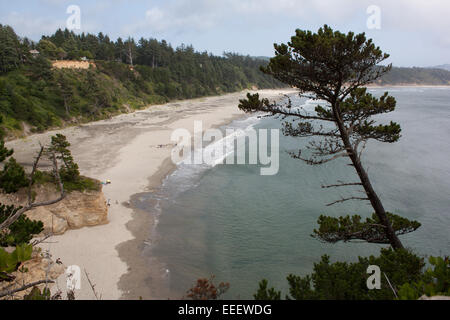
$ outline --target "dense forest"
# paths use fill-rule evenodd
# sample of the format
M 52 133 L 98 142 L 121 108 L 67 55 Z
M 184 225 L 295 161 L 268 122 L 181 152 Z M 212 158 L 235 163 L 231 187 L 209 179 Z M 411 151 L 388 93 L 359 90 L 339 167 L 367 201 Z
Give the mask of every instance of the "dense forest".
M 164 40 L 141 39 L 137 42 L 133 39 L 111 41 L 107 35 L 77 34 L 67 30 L 59 30 L 51 36 L 44 36 L 37 43 L 17 35 L 11 27 L 0 25 L 0 113 L 3 117 L 3 125 L 9 134 L 23 131 L 24 125 L 35 133 L 70 123 L 78 123 L 98 119 L 102 119 L 121 112 L 127 112 L 151 104 L 162 103 L 176 99 L 184 99 L 233 92 L 253 87 L 264 88 L 278 88 L 282 84 L 260 71 L 259 67 L 268 62 L 263 60 L 231 53 L 224 53 L 223 57 L 215 56 L 206 52 L 196 52 L 193 47 L 184 45 L 174 48 Z M 87 60 L 94 62 L 88 69 L 58 69 L 52 67 L 52 60 Z

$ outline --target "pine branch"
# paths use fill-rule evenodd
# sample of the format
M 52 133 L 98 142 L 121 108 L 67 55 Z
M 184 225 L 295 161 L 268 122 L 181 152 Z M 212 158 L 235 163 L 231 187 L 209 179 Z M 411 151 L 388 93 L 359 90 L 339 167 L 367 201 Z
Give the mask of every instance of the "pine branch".
M 305 120 L 319 120 L 324 121 L 335 122 L 335 120 L 331 118 L 327 118 L 323 117 L 307 115 L 308 114 L 302 114 L 301 111 L 292 111 L 292 106 L 290 102 L 287 106 L 283 107 L 274 103 L 270 104 L 270 102 L 266 99 L 259 100 L 259 94 L 253 95 L 249 93 L 247 95 L 247 99 L 240 100 L 239 108 L 246 112 L 265 112 L 270 113 L 273 115 L 278 115 L 291 116 L 299 118 Z
M 376 214 L 374 214 L 363 222 L 361 216 L 356 215 L 336 218 L 327 216 L 322 216 L 318 218 L 319 230 L 314 230 L 312 237 L 316 238 L 325 243 L 335 243 L 340 241 L 349 242 L 359 242 L 363 241 L 371 243 L 384 244 L 389 244 L 390 241 L 386 233 L 387 226 L 380 222 L 380 220 Z M 387 213 L 389 219 L 392 223 L 393 230 L 397 236 L 406 234 L 415 231 L 420 227 L 420 223 L 416 221 L 412 221 L 394 214 Z

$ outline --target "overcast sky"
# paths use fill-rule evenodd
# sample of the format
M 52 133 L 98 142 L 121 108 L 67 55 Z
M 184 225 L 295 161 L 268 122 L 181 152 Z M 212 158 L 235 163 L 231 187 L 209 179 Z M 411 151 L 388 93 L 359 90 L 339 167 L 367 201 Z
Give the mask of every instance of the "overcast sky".
M 273 43 L 287 42 L 294 33 L 297 28 L 315 31 L 325 23 L 341 31 L 365 32 L 384 51 L 391 54 L 390 62 L 398 66 L 427 66 L 450 63 L 450 1 L 446 0 L 238 0 L 103 0 L 96 1 L 80 0 L 32 0 L 22 1 L 0 0 L 0 23 L 11 25 L 20 36 L 26 36 L 37 41 L 42 34 L 51 34 L 58 28 L 65 28 L 69 16 L 66 12 L 69 5 L 78 5 L 81 10 L 81 31 L 95 33 L 102 31 L 114 39 L 120 36 L 125 38 L 130 35 L 137 39 L 141 37 L 150 38 L 165 39 L 175 47 L 182 43 L 191 44 L 199 51 L 206 50 L 220 56 L 224 50 L 257 56 L 274 56 Z M 381 29 L 369 29 L 366 22 L 371 15 L 367 13 L 367 7 L 375 5 L 381 9 Z

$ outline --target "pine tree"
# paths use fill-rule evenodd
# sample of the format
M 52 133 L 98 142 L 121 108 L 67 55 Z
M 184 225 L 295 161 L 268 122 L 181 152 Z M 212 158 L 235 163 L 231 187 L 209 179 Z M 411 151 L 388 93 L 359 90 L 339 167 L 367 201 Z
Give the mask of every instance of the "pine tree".
M 72 154 L 71 156 L 71 151 L 69 150 L 70 144 L 65 136 L 61 134 L 56 134 L 56 136 L 52 136 L 51 140 L 51 144 L 49 148 L 49 152 L 56 154 L 57 159 L 62 161 L 63 166 L 60 170 L 60 175 L 62 180 L 65 181 L 74 182 L 79 178 L 80 174 L 78 165 L 74 161 Z
M 1 163 L 6 160 L 6 158 L 10 157 L 14 152 L 14 150 L 12 149 L 8 149 L 5 145 L 4 137 L 5 135 L 4 129 L 1 126 L 3 122 L 3 116 L 0 115 L 0 163 Z
M 4 26 L 0 24 L 0 73 L 5 73 L 17 69 L 24 61 L 23 56 L 24 58 L 26 48 L 21 44 L 18 37 L 14 31 L 10 26 Z
M 5 233 L 0 233 L 0 247 L 15 246 L 24 244 L 28 244 L 32 239 L 34 235 L 37 235 L 43 231 L 43 223 L 39 221 L 30 220 L 26 215 L 23 215 L 9 227 L 9 232 Z M 13 206 L 7 206 L 0 204 L 0 224 L 8 218 L 16 213 L 18 209 Z
M 29 183 L 28 178 L 27 180 L 26 174 L 22 166 L 16 162 L 16 161 L 12 156 L 5 165 L 3 171 L 0 172 L 0 187 L 4 192 L 9 193 L 13 193 L 17 192 L 21 188 L 26 187 Z
M 302 160 L 311 165 L 317 165 L 329 162 L 342 157 L 349 159 L 359 177 L 359 181 L 334 184 L 323 188 L 356 186 L 361 187 L 365 195 L 340 199 L 330 205 L 352 200 L 369 201 L 375 212 L 373 218 L 362 221 L 360 216 L 335 218 L 322 216 L 319 220 L 320 227 L 313 236 L 327 242 L 362 240 L 369 242 L 390 244 L 394 249 L 404 248 L 398 236 L 415 230 L 421 225 L 417 222 L 405 219 L 387 212 L 372 185 L 361 160 L 361 155 L 368 140 L 372 139 L 382 142 L 392 143 L 399 140 L 401 132 L 400 125 L 394 122 L 387 124 L 376 124 L 372 116 L 395 111 L 396 102 L 394 98 L 386 93 L 379 98 L 373 96 L 363 87 L 390 71 L 392 65 L 378 66 L 390 56 L 384 53 L 362 34 L 355 35 L 352 31 L 347 34 L 335 31 L 326 25 L 315 33 L 310 31 L 296 30 L 296 34 L 288 44 L 275 45 L 276 55 L 262 70 L 284 83 L 298 89 L 300 95 L 313 99 L 325 101 L 326 105 L 317 105 L 314 115 L 295 107 L 290 100 L 286 105 L 271 103 L 266 99 L 260 100 L 258 95 L 248 95 L 247 99 L 241 100 L 239 108 L 247 112 L 267 112 L 290 119 L 284 123 L 284 135 L 296 137 L 317 137 L 310 144 L 310 154 L 305 156 L 301 149 L 298 154 L 291 153 L 292 157 Z

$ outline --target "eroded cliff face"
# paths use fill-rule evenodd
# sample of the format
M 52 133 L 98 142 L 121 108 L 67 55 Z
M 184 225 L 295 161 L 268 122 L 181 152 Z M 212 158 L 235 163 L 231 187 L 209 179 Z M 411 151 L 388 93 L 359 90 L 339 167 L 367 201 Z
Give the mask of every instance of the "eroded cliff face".
M 102 192 L 91 192 L 80 193 L 82 192 L 73 192 L 67 195 L 65 199 L 58 203 L 50 206 L 43 207 L 39 207 L 28 212 L 27 215 L 31 220 L 41 220 L 44 224 L 44 233 L 59 235 L 64 233 L 70 229 L 79 229 L 83 227 L 100 225 L 108 223 L 107 218 L 108 207 Z
M 36 236 L 39 238 L 49 235 L 60 235 L 69 230 L 100 225 L 108 223 L 107 217 L 108 211 L 108 206 L 102 191 L 91 191 L 81 192 L 75 191 L 67 194 L 63 200 L 55 204 L 49 206 L 39 207 L 27 212 L 26 215 L 32 220 L 38 220 L 43 222 L 44 226 L 44 230 L 41 235 Z M 45 252 L 36 246 L 31 260 L 24 262 L 16 272 L 12 273 L 14 280 L 10 282 L 0 282 L 0 292 L 13 290 L 21 287 L 24 283 L 27 284 L 43 280 L 55 280 L 65 273 L 66 268 L 61 262 L 53 261 L 49 252 Z M 47 201 L 58 198 L 59 194 L 51 183 L 33 188 L 33 201 L 38 202 Z M 0 194 L 0 203 L 7 205 L 13 205 L 17 207 L 26 204 L 28 198 L 26 190 L 22 190 L 15 194 Z M 21 299 L 33 289 L 26 290 L 7 297 L 4 299 Z M 42 284 L 37 287 L 42 290 L 46 284 Z M 11 252 L 15 248 L 5 248 Z M 22 272 L 19 270 L 27 270 L 27 272 Z
M 38 248 L 34 248 L 32 259 L 22 263 L 18 271 L 11 274 L 14 278 L 11 282 L 0 282 L 0 292 L 9 291 L 20 288 L 25 284 L 28 284 L 43 280 L 50 281 L 55 281 L 57 278 L 65 273 L 66 268 L 62 263 L 54 261 L 48 252 L 44 252 Z M 29 289 L 12 294 L 5 297 L 0 300 L 6 300 L 23 299 L 25 295 L 29 294 L 33 288 L 29 288 Z M 35 286 L 42 291 L 46 286 L 46 284 L 42 284 Z M 15 248 L 6 248 L 7 251 L 12 252 Z M 53 283 L 49 283 L 48 286 L 53 287 Z M 19 270 L 26 270 L 26 272 L 22 272 Z
M 57 203 L 49 206 L 39 207 L 27 212 L 26 215 L 32 220 L 38 220 L 43 222 L 44 226 L 43 235 L 51 234 L 58 235 L 64 234 L 67 230 L 78 229 L 85 227 L 100 225 L 108 223 L 107 217 L 108 207 L 104 195 L 102 191 L 91 191 L 81 192 L 75 191 L 66 195 L 64 199 Z M 34 190 L 35 202 L 47 201 L 59 197 L 51 184 L 46 186 L 40 186 Z M 20 192 L 13 195 L 0 194 L 0 203 L 7 204 L 22 205 L 26 203 L 27 199 L 25 192 Z

